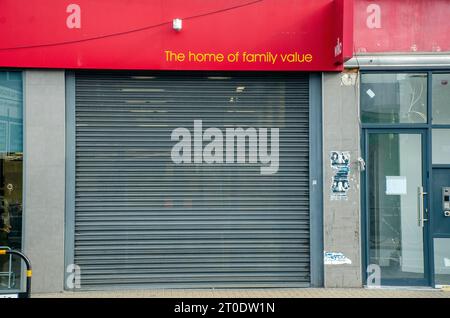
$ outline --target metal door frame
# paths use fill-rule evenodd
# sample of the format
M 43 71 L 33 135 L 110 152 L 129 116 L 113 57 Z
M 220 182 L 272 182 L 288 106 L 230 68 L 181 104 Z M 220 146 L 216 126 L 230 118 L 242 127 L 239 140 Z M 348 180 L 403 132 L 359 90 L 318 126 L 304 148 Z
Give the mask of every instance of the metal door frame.
M 426 155 L 427 163 L 427 189 L 431 189 L 432 183 L 432 169 L 442 167 L 450 167 L 450 165 L 432 165 L 432 134 L 434 128 L 450 129 L 450 124 L 432 124 L 432 117 L 433 102 L 432 97 L 432 82 L 434 74 L 450 73 L 447 63 L 440 65 L 425 64 L 421 65 L 415 64 L 403 64 L 403 62 L 397 62 L 390 66 L 382 64 L 378 65 L 373 65 L 365 64 L 363 60 L 358 65 L 360 70 L 360 74 L 364 73 L 368 74 L 381 73 L 427 73 L 427 122 L 418 124 L 404 124 L 400 123 L 394 124 L 383 124 L 361 123 L 361 148 L 365 157 L 366 153 L 366 138 L 365 134 L 366 130 L 372 129 L 403 130 L 407 129 L 416 130 L 422 130 L 427 133 L 426 137 L 427 151 Z M 364 171 L 361 175 L 361 202 L 362 238 L 361 242 L 363 267 L 362 270 L 362 276 L 366 282 L 367 276 L 366 269 L 368 257 L 367 241 L 367 235 L 366 221 L 367 217 L 366 202 L 366 192 L 367 190 Z M 429 276 L 429 286 L 435 286 L 434 267 L 434 238 L 439 238 L 432 231 L 430 225 L 428 225 L 428 242 L 427 246 L 428 250 Z M 433 197 L 433 193 L 429 193 L 428 198 L 428 208 L 431 214 L 431 204 Z M 377 57 L 377 59 L 391 59 L 391 55 L 386 57 Z M 392 58 L 396 61 L 396 56 Z M 359 60 L 358 56 L 355 60 Z
M 367 172 L 370 167 L 368 160 L 369 149 L 367 140 L 370 134 L 385 134 L 389 133 L 400 134 L 420 134 L 422 143 L 422 182 L 425 192 L 429 193 L 430 185 L 429 152 L 428 133 L 427 129 L 420 128 L 416 129 L 408 128 L 364 128 L 362 136 L 362 150 L 366 164 L 366 170 L 361 174 L 362 194 L 362 224 L 363 246 L 363 277 L 367 278 L 366 270 L 369 263 L 369 237 L 370 219 L 368 202 L 369 190 L 369 182 Z M 432 282 L 432 267 L 431 246 L 430 225 L 431 221 L 430 198 L 428 194 L 425 198 L 424 208 L 428 209 L 428 219 L 423 229 L 423 246 L 424 268 L 424 279 L 395 279 L 381 280 L 381 286 L 431 286 Z

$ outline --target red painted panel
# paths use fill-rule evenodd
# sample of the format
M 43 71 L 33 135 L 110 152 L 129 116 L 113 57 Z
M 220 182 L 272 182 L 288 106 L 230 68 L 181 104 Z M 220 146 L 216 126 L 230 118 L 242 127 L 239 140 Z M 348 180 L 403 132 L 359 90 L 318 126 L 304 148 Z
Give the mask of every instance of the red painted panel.
M 355 0 L 354 17 L 355 24 L 354 37 L 355 51 L 359 53 L 382 52 L 439 52 L 450 51 L 450 0 Z
M 343 65 L 335 63 L 334 47 L 336 43 L 336 33 L 331 31 L 336 29 L 338 23 L 342 24 L 343 12 L 336 12 L 333 0 L 301 1 L 297 0 L 91 0 L 1 0 L 0 5 L 0 67 L 19 67 L 123 69 L 208 70 L 276 70 L 327 71 L 340 70 Z M 188 53 L 212 53 L 208 57 L 216 61 L 201 62 Z M 173 18 L 182 18 L 184 27 L 178 32 L 172 29 Z M 65 12 L 70 4 L 77 4 L 80 8 L 79 20 L 72 15 L 74 11 Z M 80 28 L 70 28 L 65 24 L 68 17 L 72 27 L 80 21 Z M 180 55 L 167 55 L 166 51 L 185 54 L 183 60 Z M 352 43 L 351 37 L 346 37 L 344 48 Z M 344 40 L 343 28 L 339 28 L 338 35 Z M 238 61 L 232 61 L 239 51 Z M 282 62 L 282 55 L 289 58 Z M 223 62 L 218 54 L 223 54 Z M 265 54 L 256 56 L 250 53 Z
M 353 1 L 343 0 L 335 0 L 335 16 L 336 20 L 335 25 L 335 37 L 336 41 L 335 46 L 335 59 L 336 63 L 341 64 L 353 56 L 353 9 L 354 5 Z

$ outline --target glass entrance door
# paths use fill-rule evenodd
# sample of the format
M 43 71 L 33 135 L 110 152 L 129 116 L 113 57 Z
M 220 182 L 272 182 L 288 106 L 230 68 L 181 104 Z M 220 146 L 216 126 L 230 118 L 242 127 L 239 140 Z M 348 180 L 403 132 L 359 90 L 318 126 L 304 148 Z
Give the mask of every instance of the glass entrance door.
M 374 129 L 365 131 L 365 147 L 367 168 L 365 176 L 366 180 L 366 193 L 365 197 L 367 238 L 366 255 L 367 265 L 374 264 L 380 266 L 381 285 L 429 285 L 427 254 L 428 201 L 426 191 L 426 167 L 424 146 L 426 133 L 422 131 L 412 130 L 378 130 Z

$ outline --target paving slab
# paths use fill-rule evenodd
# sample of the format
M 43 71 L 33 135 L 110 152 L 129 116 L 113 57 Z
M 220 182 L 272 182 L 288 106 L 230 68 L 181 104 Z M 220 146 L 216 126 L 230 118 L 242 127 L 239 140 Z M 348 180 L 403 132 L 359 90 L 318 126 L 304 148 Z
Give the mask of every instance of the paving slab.
M 450 298 L 450 291 L 445 291 L 437 289 L 402 289 L 389 288 L 373 289 L 359 288 L 349 289 L 327 288 L 300 288 L 296 289 L 160 289 L 138 290 L 102 291 L 85 291 L 54 293 L 33 293 L 31 298 Z

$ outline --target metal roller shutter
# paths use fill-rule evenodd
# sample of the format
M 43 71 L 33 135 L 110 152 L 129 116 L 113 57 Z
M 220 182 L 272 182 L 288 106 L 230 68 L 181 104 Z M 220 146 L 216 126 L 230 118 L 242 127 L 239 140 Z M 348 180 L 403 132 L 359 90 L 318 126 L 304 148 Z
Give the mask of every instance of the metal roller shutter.
M 114 72 L 81 72 L 76 74 L 76 172 L 74 261 L 81 267 L 81 287 L 87 289 L 118 287 L 295 287 L 308 286 L 310 281 L 309 254 L 309 117 L 308 78 L 307 74 L 259 73 L 230 73 L 224 74 L 167 72 L 151 74 Z M 264 175 L 260 173 L 261 164 L 174 164 L 171 159 L 171 150 L 176 141 L 171 140 L 171 130 L 180 127 L 188 128 L 193 136 L 193 120 L 203 120 L 203 131 L 212 126 L 223 131 L 229 127 L 280 128 L 279 169 L 276 174 Z

